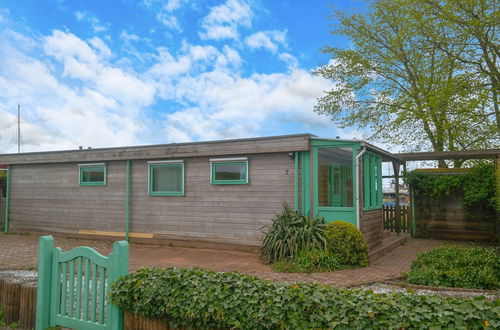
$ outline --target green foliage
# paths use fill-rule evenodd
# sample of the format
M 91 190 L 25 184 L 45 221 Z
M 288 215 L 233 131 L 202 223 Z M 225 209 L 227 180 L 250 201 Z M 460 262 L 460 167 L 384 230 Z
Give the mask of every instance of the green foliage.
M 439 201 L 444 196 L 450 196 L 459 194 L 463 194 L 463 205 L 465 210 L 470 210 L 477 206 L 484 205 L 492 211 L 496 210 L 495 182 L 494 165 L 489 163 L 483 163 L 472 167 L 468 173 L 449 175 L 439 175 L 420 172 L 416 171 L 408 172 L 405 177 L 405 181 L 411 188 L 414 192 L 416 196 L 427 197 L 431 201 Z
M 451 26 L 435 22 L 436 16 L 429 8 L 429 3 L 443 4 L 448 2 L 423 0 L 371 0 L 364 12 L 353 14 L 337 11 L 331 16 L 337 23 L 332 33 L 349 39 L 348 47 L 324 47 L 323 52 L 329 54 L 332 59 L 328 64 L 317 69 L 314 74 L 333 81 L 334 87 L 318 100 L 315 111 L 327 115 L 340 127 L 369 127 L 373 133 L 371 138 L 416 149 L 426 148 L 438 151 L 483 148 L 498 145 L 499 131 L 495 124 L 495 111 L 491 107 L 490 90 L 487 77 L 479 70 L 468 70 L 470 65 L 458 59 L 457 54 L 461 54 L 468 45 L 479 43 L 470 41 L 469 35 L 477 29 L 468 30 L 468 35 L 462 31 L 449 38 Z M 489 12 L 493 11 L 492 0 L 488 0 Z M 483 40 L 484 45 L 493 43 Z M 498 33 L 493 36 L 498 40 Z
M 341 264 L 346 265 L 363 267 L 368 265 L 369 261 L 368 254 L 368 248 L 362 233 L 354 225 L 341 221 L 336 221 L 327 224 L 325 231 L 325 235 L 327 242 L 327 249 L 329 253 L 337 256 Z
M 301 251 L 292 259 L 281 260 L 272 264 L 272 269 L 278 272 L 297 273 L 326 272 L 336 270 L 341 268 L 338 256 L 332 254 L 325 249 L 313 249 L 305 251 Z
M 294 257 L 300 251 L 305 251 L 311 249 L 323 249 L 325 245 L 324 231 L 325 225 L 324 217 L 312 217 L 303 215 L 298 212 L 293 210 L 285 202 L 283 205 L 283 212 L 275 216 L 271 225 L 263 238 L 260 254 L 267 262 L 271 263 L 276 261 Z
M 151 318 L 168 318 L 170 328 L 225 329 L 369 329 L 445 328 L 449 329 L 462 328 L 476 329 L 481 328 L 487 323 L 493 328 L 500 327 L 500 302 L 488 302 L 484 298 L 468 299 L 458 299 L 397 293 L 393 294 L 375 294 L 369 291 L 355 290 L 344 290 L 308 283 L 273 283 L 245 275 L 233 273 L 218 273 L 193 268 L 183 269 L 169 268 L 171 269 L 141 269 L 120 279 L 112 284 L 109 296 L 114 304 L 124 310 Z
M 2 307 L 0 305 L 0 326 L 4 326 L 5 324 L 4 319 L 4 315 Z
M 500 289 L 500 256 L 491 248 L 483 248 L 479 247 L 471 248 L 447 247 L 439 247 L 430 251 L 420 254 L 412 264 L 410 272 L 407 275 L 407 280 L 412 284 L 466 288 L 477 289 Z

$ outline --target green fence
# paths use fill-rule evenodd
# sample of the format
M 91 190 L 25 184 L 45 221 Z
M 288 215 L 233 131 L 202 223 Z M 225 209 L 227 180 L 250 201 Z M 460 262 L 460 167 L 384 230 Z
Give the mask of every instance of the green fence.
M 116 330 L 123 329 L 123 315 L 117 307 L 107 302 L 107 292 L 111 283 L 116 280 L 119 276 L 126 275 L 128 270 L 128 243 L 124 241 L 114 242 L 112 253 L 107 258 L 90 247 L 77 247 L 67 252 L 63 252 L 60 248 L 54 247 L 54 240 L 52 236 L 42 236 L 39 243 L 38 278 L 36 322 L 36 330 L 44 330 L 50 327 L 60 326 L 82 330 L 103 329 L 111 329 Z

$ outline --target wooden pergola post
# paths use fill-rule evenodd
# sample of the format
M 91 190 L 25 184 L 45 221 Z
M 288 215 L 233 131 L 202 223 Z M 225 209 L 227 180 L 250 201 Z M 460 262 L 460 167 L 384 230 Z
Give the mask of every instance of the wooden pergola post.
M 395 181 L 395 215 L 396 229 L 396 233 L 399 235 L 401 231 L 401 211 L 400 204 L 399 183 L 399 179 L 400 165 L 401 165 L 399 161 L 393 161 L 392 163 L 393 165 Z

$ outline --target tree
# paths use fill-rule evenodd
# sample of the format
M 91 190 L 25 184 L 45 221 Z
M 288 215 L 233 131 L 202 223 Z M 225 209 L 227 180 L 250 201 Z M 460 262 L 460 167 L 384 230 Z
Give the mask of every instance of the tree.
M 422 23 L 432 19 L 432 14 L 425 10 L 427 4 L 422 1 L 408 0 L 376 0 L 370 3 L 369 11 L 365 14 L 346 15 L 338 10 L 334 15 L 340 23 L 332 33 L 347 36 L 352 46 L 346 49 L 329 47 L 322 49 L 333 57 L 330 63 L 316 70 L 315 74 L 334 81 L 335 87 L 318 100 L 315 111 L 329 115 L 340 127 L 357 126 L 370 128 L 373 133 L 371 137 L 392 144 L 401 144 L 412 150 L 430 149 L 437 151 L 487 147 L 499 141 L 498 131 L 488 114 L 488 103 L 489 99 L 484 77 L 467 71 L 467 66 L 435 43 L 429 41 L 429 25 L 422 29 Z M 446 44 L 446 48 L 460 54 L 464 43 Z M 432 34 L 441 35 L 446 32 L 447 27 L 435 24 Z
M 429 40 L 436 44 L 439 48 L 468 67 L 468 71 L 474 71 L 486 77 L 488 81 L 488 87 L 490 91 L 492 108 L 491 114 L 494 115 L 497 128 L 500 132 L 500 109 L 499 105 L 500 85 L 500 72 L 497 65 L 500 58 L 500 2 L 496 0 L 449 0 L 445 1 L 431 0 L 425 0 L 426 10 L 430 12 L 432 17 L 424 26 L 428 32 L 432 33 L 432 29 L 429 24 L 433 25 L 438 24 L 446 28 L 448 33 L 444 35 L 433 35 Z M 462 43 L 462 49 L 458 52 L 453 48 L 446 47 L 449 43 L 458 44 Z

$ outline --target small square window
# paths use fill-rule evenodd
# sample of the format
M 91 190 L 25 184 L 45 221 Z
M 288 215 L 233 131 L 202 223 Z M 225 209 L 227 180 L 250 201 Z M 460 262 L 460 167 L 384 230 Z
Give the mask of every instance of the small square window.
M 241 162 L 212 162 L 211 165 L 211 178 L 212 184 L 248 184 L 248 161 L 243 161 Z
M 152 196 L 184 196 L 184 163 L 178 163 L 176 164 L 149 164 L 149 194 Z
M 79 169 L 80 181 L 80 186 L 102 186 L 106 185 L 106 165 L 81 165 Z

